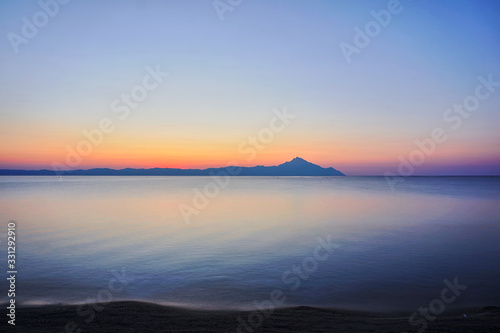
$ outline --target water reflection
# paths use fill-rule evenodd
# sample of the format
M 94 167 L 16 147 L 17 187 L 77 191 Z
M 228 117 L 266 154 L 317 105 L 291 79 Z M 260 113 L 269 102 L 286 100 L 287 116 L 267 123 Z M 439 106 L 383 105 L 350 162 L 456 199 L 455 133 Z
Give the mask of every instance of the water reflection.
M 484 305 L 499 305 L 500 278 L 499 251 L 500 182 L 498 178 L 422 177 L 409 179 L 392 192 L 383 178 L 232 178 L 229 186 L 186 225 L 179 211 L 179 203 L 191 204 L 194 188 L 202 188 L 211 179 L 202 177 L 67 177 L 61 182 L 51 177 L 0 177 L 0 208 L 4 222 L 13 219 L 18 220 L 19 242 L 19 301 L 34 303 L 61 302 L 80 303 L 108 283 L 112 270 L 125 269 L 137 279 L 116 297 L 190 306 L 251 308 L 253 300 L 265 300 L 274 288 L 287 289 L 287 305 L 301 304 L 377 310 L 415 308 L 430 301 L 444 279 L 458 276 L 472 286 L 455 306 Z M 317 238 L 330 236 L 337 247 L 331 258 L 319 264 L 317 271 L 294 292 L 282 279 L 282 274 L 311 254 L 317 243 Z

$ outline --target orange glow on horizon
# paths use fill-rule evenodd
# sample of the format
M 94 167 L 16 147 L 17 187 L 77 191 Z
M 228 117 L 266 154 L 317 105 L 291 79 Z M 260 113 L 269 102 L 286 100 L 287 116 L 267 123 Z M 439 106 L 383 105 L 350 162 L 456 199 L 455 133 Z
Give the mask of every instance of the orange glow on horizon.
M 0 142 L 0 169 L 51 169 L 54 162 L 67 166 L 66 170 L 75 169 L 108 168 L 118 169 L 127 168 L 164 168 L 201 169 L 231 165 L 248 166 L 263 165 L 267 166 L 278 165 L 298 157 L 323 167 L 332 167 L 347 174 L 352 170 L 356 173 L 374 172 L 379 174 L 398 165 L 400 155 L 406 157 L 416 148 L 413 139 L 395 141 L 382 137 L 359 136 L 355 133 L 332 134 L 323 138 L 324 133 L 301 129 L 298 133 L 293 131 L 280 133 L 260 150 L 246 142 L 249 135 L 256 135 L 254 130 L 242 131 L 242 133 L 205 131 L 199 128 L 199 133 L 177 131 L 163 132 L 139 130 L 135 131 L 118 131 L 107 137 L 98 145 L 91 145 L 90 153 L 81 155 L 78 162 L 73 157 L 73 165 L 67 164 L 67 157 L 80 149 L 87 150 L 89 145 L 81 144 L 84 138 L 78 126 L 64 126 L 60 123 L 52 124 L 39 124 L 31 123 L 27 125 L 28 132 L 21 134 L 15 130 L 15 126 L 6 126 L 5 134 L 13 140 Z M 499 154 L 495 157 L 491 148 L 478 150 L 477 143 L 457 142 L 440 145 L 433 155 L 426 158 L 426 166 L 440 165 L 444 167 L 456 164 L 473 164 L 479 161 L 492 164 L 499 161 Z

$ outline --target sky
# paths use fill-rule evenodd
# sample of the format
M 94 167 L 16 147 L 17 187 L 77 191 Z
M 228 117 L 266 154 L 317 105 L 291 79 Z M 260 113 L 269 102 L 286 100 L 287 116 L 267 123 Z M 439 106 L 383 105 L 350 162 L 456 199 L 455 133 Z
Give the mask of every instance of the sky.
M 182 168 L 203 168 L 229 165 L 278 165 L 297 156 L 324 167 L 333 167 L 349 175 L 500 175 L 500 61 L 500 5 L 499 1 L 423 0 L 360 1 L 308 0 L 160 0 L 70 1 L 42 0 L 38 1 L 0 1 L 0 169 L 85 169 L 98 167 L 125 168 L 177 167 Z

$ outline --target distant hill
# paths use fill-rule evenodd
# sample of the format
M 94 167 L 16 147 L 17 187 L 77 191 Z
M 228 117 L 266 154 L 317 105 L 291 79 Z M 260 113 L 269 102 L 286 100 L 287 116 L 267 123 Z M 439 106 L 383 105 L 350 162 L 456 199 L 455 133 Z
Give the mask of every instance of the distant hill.
M 52 170 L 16 170 L 0 169 L 0 175 L 37 176 L 51 176 L 55 175 L 78 176 L 209 176 L 221 172 L 225 172 L 235 176 L 345 176 L 343 173 L 333 168 L 324 168 L 298 157 L 277 166 L 234 167 L 228 167 L 201 169 L 156 168 L 146 169 L 137 169 L 127 168 L 118 170 L 106 168 L 99 168 L 84 170 L 61 171 L 57 172 Z

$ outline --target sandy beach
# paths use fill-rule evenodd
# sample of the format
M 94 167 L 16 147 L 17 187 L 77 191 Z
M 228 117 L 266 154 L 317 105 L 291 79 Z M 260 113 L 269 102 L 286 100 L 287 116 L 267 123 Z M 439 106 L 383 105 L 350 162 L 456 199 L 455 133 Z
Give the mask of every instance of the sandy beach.
M 422 326 L 410 326 L 407 314 L 378 314 L 306 307 L 300 307 L 277 309 L 267 316 L 263 314 L 249 311 L 210 311 L 194 310 L 163 306 L 151 303 L 126 301 L 100 304 L 95 304 L 95 308 L 101 310 L 94 312 L 95 316 L 89 316 L 88 310 L 92 307 L 86 307 L 84 316 L 77 312 L 78 305 L 64 305 L 18 308 L 16 315 L 16 332 L 107 332 L 267 332 L 417 332 Z M 500 332 L 500 307 L 486 307 L 479 309 L 473 309 L 459 313 L 443 314 L 434 321 L 429 323 L 424 332 Z M 248 325 L 253 319 L 254 327 Z M 469 314 L 464 318 L 463 312 Z

